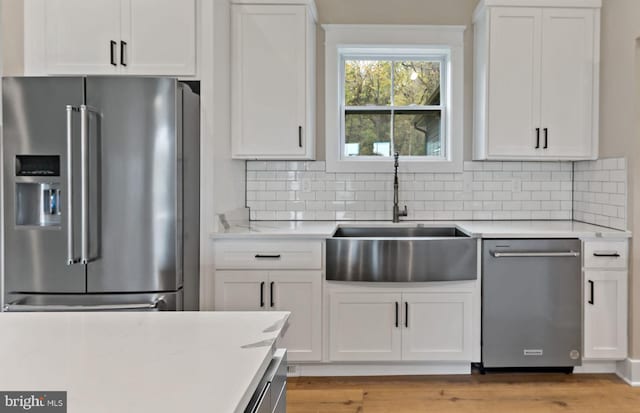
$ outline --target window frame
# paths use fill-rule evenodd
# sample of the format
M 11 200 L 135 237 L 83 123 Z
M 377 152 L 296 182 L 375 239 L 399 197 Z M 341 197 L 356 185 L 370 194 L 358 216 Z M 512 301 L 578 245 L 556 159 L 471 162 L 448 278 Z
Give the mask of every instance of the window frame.
M 325 32 L 325 124 L 326 172 L 392 172 L 393 157 L 379 156 L 359 156 L 349 157 L 345 155 L 345 124 L 344 61 L 349 59 L 396 60 L 430 60 L 444 59 L 441 68 L 441 135 L 445 153 L 440 156 L 401 156 L 400 170 L 404 172 L 461 172 L 463 161 L 464 84 L 463 43 L 464 26 L 323 25 Z M 428 110 L 429 106 L 417 106 L 409 110 Z M 383 108 L 375 106 L 379 110 L 402 109 L 390 106 Z

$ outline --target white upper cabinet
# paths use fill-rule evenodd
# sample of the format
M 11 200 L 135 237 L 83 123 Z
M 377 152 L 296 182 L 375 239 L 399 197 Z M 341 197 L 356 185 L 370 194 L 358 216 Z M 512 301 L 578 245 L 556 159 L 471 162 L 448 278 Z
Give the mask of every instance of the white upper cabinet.
M 600 5 L 598 1 L 578 2 L 569 0 L 545 1 L 543 7 L 526 7 L 530 2 L 509 0 L 486 0 L 479 5 L 474 17 L 475 49 L 474 159 L 513 160 L 577 160 L 598 158 L 598 100 Z M 580 4 L 584 7 L 572 7 Z
M 167 74 L 184 75 L 196 74 L 196 0 L 124 0 L 122 18 L 122 38 L 121 63 L 129 74 L 163 75 Z
M 120 1 L 106 0 L 47 0 L 45 4 L 46 10 L 45 18 L 46 22 L 46 71 L 52 74 L 72 74 L 81 73 L 110 74 L 117 73 L 119 66 L 117 57 L 120 37 L 120 25 L 121 5 Z
M 313 4 L 286 4 L 232 4 L 232 108 L 232 125 L 233 157 L 237 159 L 313 159 L 315 151 L 314 137 L 315 127 L 315 21 Z
M 593 143 L 598 131 L 594 129 L 593 121 L 598 116 L 594 109 L 594 99 L 597 95 L 596 89 L 597 81 L 594 77 L 596 57 L 594 41 L 598 45 L 600 40 L 595 38 L 595 11 L 590 9 L 544 9 L 542 16 L 542 46 L 541 91 L 542 98 L 541 115 L 541 125 L 544 129 L 544 143 L 547 147 L 549 156 L 556 158 L 584 158 L 597 157 L 597 148 Z
M 68 75 L 81 74 L 186 75 L 195 75 L 196 65 L 196 0 L 47 0 L 45 4 L 44 71 L 48 74 Z
M 490 84 L 488 122 L 491 127 L 491 146 L 492 154 L 498 156 L 512 156 L 518 154 L 522 156 L 537 156 L 534 144 L 540 121 L 540 77 L 539 66 L 541 50 L 539 41 L 541 30 L 541 10 L 529 8 L 499 8 L 492 13 L 491 26 L 491 64 L 489 68 L 489 78 L 498 80 Z

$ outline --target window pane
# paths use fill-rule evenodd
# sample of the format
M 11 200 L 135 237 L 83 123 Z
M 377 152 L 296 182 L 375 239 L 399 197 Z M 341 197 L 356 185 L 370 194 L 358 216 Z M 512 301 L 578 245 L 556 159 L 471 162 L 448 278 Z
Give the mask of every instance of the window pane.
M 391 152 L 391 142 L 390 138 L 391 126 L 391 115 L 390 111 L 347 111 L 345 114 L 345 145 L 344 152 L 345 156 L 390 156 Z
M 394 140 L 395 146 L 394 150 L 405 156 L 442 156 L 441 129 L 441 110 L 433 111 L 396 111 L 394 114 Z
M 435 61 L 398 61 L 394 63 L 394 106 L 429 105 L 440 105 L 440 62 Z
M 369 105 L 386 106 L 391 104 L 390 96 L 391 92 L 391 63 L 386 61 L 345 60 L 345 104 L 348 106 L 365 106 Z

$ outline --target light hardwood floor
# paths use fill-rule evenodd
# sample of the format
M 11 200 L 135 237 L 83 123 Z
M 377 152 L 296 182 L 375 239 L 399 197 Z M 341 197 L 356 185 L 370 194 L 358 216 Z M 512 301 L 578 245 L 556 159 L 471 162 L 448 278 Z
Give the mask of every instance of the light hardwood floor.
M 640 412 L 640 388 L 632 388 L 614 375 L 515 374 L 494 373 L 485 375 L 451 376 L 335 377 L 310 378 L 306 377 L 289 378 L 287 393 L 287 413 L 401 413 L 434 412 L 442 413 L 461 412 L 521 413 L 540 412 L 623 413 Z

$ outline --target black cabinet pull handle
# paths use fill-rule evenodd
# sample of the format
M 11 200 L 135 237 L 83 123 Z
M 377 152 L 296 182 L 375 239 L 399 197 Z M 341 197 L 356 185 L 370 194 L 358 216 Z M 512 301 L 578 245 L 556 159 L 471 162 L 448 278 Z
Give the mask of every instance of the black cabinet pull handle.
M 274 302 L 274 281 L 270 282 L 270 307 L 274 307 L 275 303 Z
M 405 301 L 405 327 L 408 328 L 409 326 L 408 320 L 409 316 L 408 311 L 409 311 L 409 307 L 408 302 Z
M 540 147 L 540 128 L 536 128 L 536 144 L 535 149 L 539 149 Z
M 265 283 L 263 280 L 260 285 L 260 306 L 261 308 L 264 307 L 265 303 L 264 302 L 264 287 Z
M 277 259 L 281 258 L 281 255 L 279 254 L 256 254 L 255 257 L 257 259 Z
M 590 285 L 590 298 L 588 302 L 589 304 L 594 305 L 594 283 L 592 280 L 588 280 L 588 281 Z
M 544 128 L 544 137 L 545 141 L 543 149 L 547 149 L 548 147 L 548 128 Z
M 117 64 L 115 54 L 115 49 L 117 45 L 117 44 L 115 41 L 111 40 L 110 43 L 110 61 L 111 65 L 116 66 L 117 66 Z
M 298 130 L 299 146 L 301 149 L 302 147 L 302 130 L 303 132 L 302 126 L 299 126 Z
M 594 251 L 593 256 L 598 257 L 620 257 L 620 254 L 616 252 L 608 253 L 601 253 L 595 252 Z
M 121 48 L 120 52 L 121 52 L 120 56 L 121 64 L 122 65 L 126 67 L 127 66 L 126 59 L 126 52 L 127 42 L 123 41 L 121 41 Z
M 395 327 L 398 328 L 399 326 L 399 303 L 397 302 L 395 302 Z

